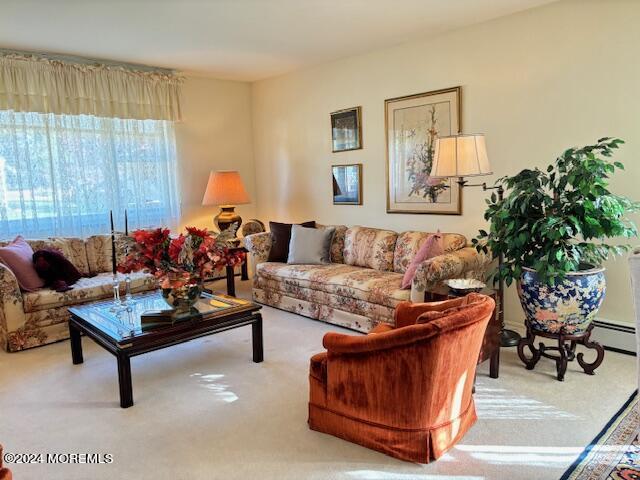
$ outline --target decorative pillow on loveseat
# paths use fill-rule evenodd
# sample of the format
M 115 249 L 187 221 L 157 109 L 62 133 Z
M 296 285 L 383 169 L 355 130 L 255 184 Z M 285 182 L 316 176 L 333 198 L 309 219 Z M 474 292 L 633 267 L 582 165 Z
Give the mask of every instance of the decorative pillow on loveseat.
M 22 291 L 34 291 L 44 286 L 44 282 L 38 275 L 34 267 L 32 258 L 34 253 L 32 247 L 26 242 L 22 236 L 18 236 L 12 242 L 5 246 L 0 248 L 0 261 L 10 269 L 15 276 Z
M 268 262 L 287 262 L 289 251 L 289 247 L 291 236 L 292 224 L 275 222 L 269 222 L 271 236 L 272 238 L 272 245 L 269 253 Z M 302 227 L 309 228 L 315 228 L 315 221 L 308 221 L 300 224 Z
M 300 225 L 293 225 L 287 261 L 288 264 L 326 264 L 330 262 L 330 253 L 331 245 L 335 229 L 334 227 L 317 228 L 307 228 Z
M 54 249 L 42 249 L 37 251 L 33 255 L 33 262 L 38 275 L 45 281 L 47 286 L 59 292 L 63 292 L 71 289 L 71 286 L 81 278 L 81 274 L 78 270 L 61 252 Z
M 408 266 L 404 274 L 401 288 L 406 289 L 410 288 L 418 267 L 421 263 L 428 259 L 444 254 L 444 248 L 442 242 L 442 236 L 438 231 L 438 233 L 430 235 L 422 244 Z

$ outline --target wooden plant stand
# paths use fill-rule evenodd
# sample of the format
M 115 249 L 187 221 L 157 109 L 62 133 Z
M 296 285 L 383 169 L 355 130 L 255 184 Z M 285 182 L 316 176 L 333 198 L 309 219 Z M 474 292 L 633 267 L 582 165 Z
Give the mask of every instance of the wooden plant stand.
M 533 369 L 542 356 L 556 361 L 557 379 L 562 382 L 567 369 L 568 362 L 577 358 L 577 361 L 586 374 L 593 375 L 602 362 L 604 357 L 604 348 L 597 342 L 590 341 L 590 337 L 593 327 L 591 324 L 585 332 L 577 335 L 566 334 L 561 332 L 557 333 L 552 333 L 535 330 L 526 321 L 527 335 L 519 341 L 518 348 L 518 355 L 525 365 L 526 369 L 531 370 Z M 576 346 L 579 344 L 584 346 L 588 349 L 595 349 L 597 354 L 596 359 L 591 363 L 585 362 L 583 353 L 576 354 Z M 547 347 L 540 341 L 538 349 L 534 345 L 536 336 L 557 340 L 558 346 Z M 527 346 L 532 354 L 531 358 L 527 358 L 524 350 Z M 548 351 L 557 352 L 556 354 L 547 353 Z

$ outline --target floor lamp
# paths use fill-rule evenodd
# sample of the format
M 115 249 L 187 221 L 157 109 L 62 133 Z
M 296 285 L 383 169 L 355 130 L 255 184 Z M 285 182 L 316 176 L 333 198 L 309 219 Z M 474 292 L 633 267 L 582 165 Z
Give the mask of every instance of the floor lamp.
M 460 134 L 436 138 L 432 168 L 430 176 L 437 178 L 458 178 L 457 182 L 460 188 L 471 187 L 482 187 L 483 191 L 496 190 L 499 201 L 503 200 L 504 190 L 501 185 L 489 186 L 485 183 L 479 184 L 470 184 L 464 177 L 483 176 L 492 174 L 487 152 L 484 134 Z M 500 307 L 498 313 L 501 326 L 501 346 L 516 346 L 520 339 L 520 335 L 512 330 L 505 329 L 504 316 L 504 280 L 499 278 L 498 295 Z M 499 269 L 505 259 L 501 253 L 498 258 Z

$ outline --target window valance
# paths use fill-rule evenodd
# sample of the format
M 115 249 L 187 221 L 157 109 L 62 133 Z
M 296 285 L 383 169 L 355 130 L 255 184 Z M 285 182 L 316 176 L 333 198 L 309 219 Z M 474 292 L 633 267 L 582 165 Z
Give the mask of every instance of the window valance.
M 181 120 L 180 88 L 183 78 L 171 70 L 138 70 L 118 65 L 94 63 L 81 63 L 50 58 L 36 54 L 0 53 L 0 110 L 77 115 L 82 114 L 127 119 Z

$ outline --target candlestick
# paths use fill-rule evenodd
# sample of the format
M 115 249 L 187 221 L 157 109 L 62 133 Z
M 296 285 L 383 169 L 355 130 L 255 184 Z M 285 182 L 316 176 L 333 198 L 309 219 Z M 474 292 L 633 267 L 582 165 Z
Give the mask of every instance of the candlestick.
M 112 287 L 113 289 L 113 304 L 110 310 L 116 312 L 121 310 L 122 308 L 122 302 L 120 296 L 119 287 L 119 283 L 116 276 L 114 274 Z
M 125 217 L 125 236 L 128 236 L 128 216 L 126 208 L 124 213 Z
M 111 238 L 112 250 L 112 269 L 114 277 L 114 280 L 117 273 L 116 262 L 116 254 L 115 235 L 113 215 L 113 213 L 110 209 Z
M 133 298 L 131 290 L 131 279 L 128 273 L 125 278 L 125 303 L 129 305 L 133 304 Z

